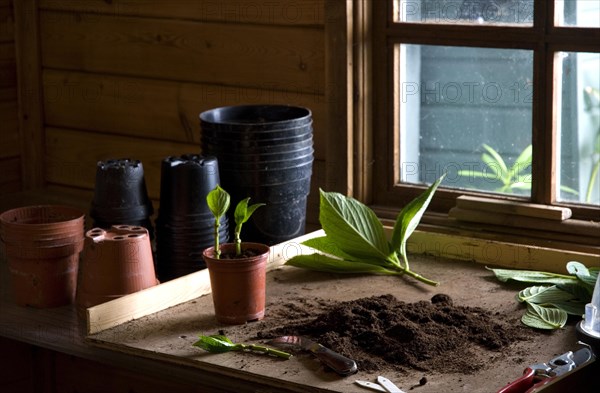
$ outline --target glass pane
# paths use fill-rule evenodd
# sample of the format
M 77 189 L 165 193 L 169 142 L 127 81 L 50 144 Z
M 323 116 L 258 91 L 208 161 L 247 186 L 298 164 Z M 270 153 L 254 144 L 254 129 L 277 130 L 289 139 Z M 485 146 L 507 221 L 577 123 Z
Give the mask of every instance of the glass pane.
M 479 0 L 396 0 L 394 4 L 395 8 L 395 18 L 396 22 L 454 24 L 514 25 L 524 27 L 533 26 L 534 0 L 505 0 L 501 1 Z
M 557 26 L 576 27 L 600 27 L 600 0 L 555 0 L 555 22 Z
M 558 128 L 560 147 L 557 151 L 559 155 L 558 164 L 557 194 L 559 200 L 596 205 L 600 205 L 600 53 L 584 53 L 562 52 L 557 54 L 559 60 L 556 64 L 557 80 L 562 80 L 562 85 L 557 87 L 560 111 L 557 115 L 556 123 Z
M 399 87 L 398 91 L 400 142 L 400 181 L 411 183 L 431 183 L 443 173 L 448 173 L 443 185 L 450 187 L 529 196 L 531 189 L 532 93 L 533 52 L 526 50 L 459 47 L 403 44 L 399 46 Z

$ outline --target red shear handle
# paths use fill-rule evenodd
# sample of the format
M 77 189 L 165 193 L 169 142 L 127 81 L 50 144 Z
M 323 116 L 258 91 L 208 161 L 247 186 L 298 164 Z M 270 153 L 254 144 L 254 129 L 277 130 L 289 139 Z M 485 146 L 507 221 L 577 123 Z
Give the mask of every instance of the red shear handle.
M 524 371 L 524 375 L 502 388 L 496 393 L 523 393 L 530 389 L 534 384 L 534 380 L 535 372 L 533 368 L 527 367 Z

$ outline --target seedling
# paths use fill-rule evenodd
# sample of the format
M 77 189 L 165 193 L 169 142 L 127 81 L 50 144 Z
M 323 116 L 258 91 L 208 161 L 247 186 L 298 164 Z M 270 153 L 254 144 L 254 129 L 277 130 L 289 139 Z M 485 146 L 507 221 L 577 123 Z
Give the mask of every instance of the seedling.
M 257 344 L 252 344 L 234 343 L 227 337 L 223 335 L 214 335 L 208 336 L 200 335 L 198 341 L 192 345 L 213 353 L 222 353 L 234 351 L 252 352 L 276 356 L 284 359 L 288 359 L 292 356 L 291 354 L 280 350 Z
M 219 260 L 221 255 L 219 238 L 220 218 L 226 213 L 230 206 L 230 195 L 218 185 L 207 195 L 207 203 L 209 208 L 215 217 L 214 232 L 215 245 L 214 247 L 215 257 Z M 260 203 L 248 206 L 250 198 L 248 197 L 237 204 L 234 214 L 234 219 L 236 224 L 234 232 L 234 241 L 236 249 L 236 256 L 242 255 L 241 246 L 242 241 L 240 237 L 242 226 L 252 215 L 257 209 L 266 204 Z

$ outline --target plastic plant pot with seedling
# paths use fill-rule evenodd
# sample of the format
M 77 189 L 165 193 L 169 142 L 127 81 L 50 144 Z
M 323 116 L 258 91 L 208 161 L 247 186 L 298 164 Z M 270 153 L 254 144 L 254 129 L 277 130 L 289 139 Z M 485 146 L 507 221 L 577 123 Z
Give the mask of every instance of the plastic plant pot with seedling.
M 207 203 L 215 218 L 214 231 L 215 245 L 204 250 L 203 257 L 209 273 L 216 318 L 218 322 L 226 324 L 241 324 L 262 319 L 265 313 L 266 281 L 266 267 L 270 250 L 269 246 L 260 243 L 244 242 L 241 239 L 242 226 L 262 204 L 249 205 L 249 198 L 244 199 L 237 204 L 234 215 L 235 222 L 234 239 L 233 243 L 220 244 L 219 238 L 220 220 L 226 213 L 230 206 L 230 195 L 218 185 L 207 196 Z

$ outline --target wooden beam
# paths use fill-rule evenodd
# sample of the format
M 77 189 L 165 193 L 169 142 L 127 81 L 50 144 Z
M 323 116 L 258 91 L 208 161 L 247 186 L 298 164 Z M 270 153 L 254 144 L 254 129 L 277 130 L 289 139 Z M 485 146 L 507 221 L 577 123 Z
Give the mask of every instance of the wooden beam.
M 327 191 L 336 191 L 348 195 L 353 195 L 353 137 L 352 56 L 352 22 L 353 4 L 352 0 L 341 1 L 335 0 L 325 0 L 325 35 L 326 99 L 328 104 L 329 122 L 328 126 L 326 184 Z
M 43 187 L 45 183 L 43 170 L 45 153 L 44 142 L 42 92 L 39 29 L 38 4 L 37 0 L 14 1 L 17 75 L 18 81 L 19 118 L 18 122 L 21 138 L 23 189 L 33 189 Z

